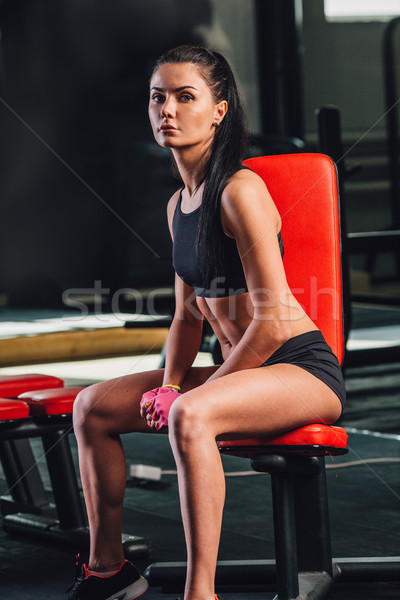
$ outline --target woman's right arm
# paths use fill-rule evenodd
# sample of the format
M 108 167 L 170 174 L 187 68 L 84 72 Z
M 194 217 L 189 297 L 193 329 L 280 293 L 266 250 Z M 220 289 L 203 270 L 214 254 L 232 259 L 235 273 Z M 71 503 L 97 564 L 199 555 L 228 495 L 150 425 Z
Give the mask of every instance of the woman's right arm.
M 146 420 L 149 427 L 159 431 L 168 425 L 168 415 L 171 406 L 180 393 L 174 389 L 169 389 L 163 386 L 181 386 L 189 369 L 192 365 L 200 347 L 202 336 L 203 317 L 198 309 L 193 288 L 187 285 L 176 275 L 175 280 L 176 310 L 167 339 L 166 350 L 166 362 L 162 387 L 151 390 L 143 395 L 140 405 L 141 416 Z
M 175 274 L 175 313 L 167 339 L 165 371 L 163 384 L 181 385 L 189 369 L 192 365 L 200 348 L 202 336 L 203 316 L 198 309 L 193 288 L 182 281 L 179 276 Z M 179 198 L 180 190 L 173 195 L 168 204 L 167 215 L 171 237 L 173 240 L 173 230 L 172 226 L 173 218 Z
M 189 369 L 192 365 L 200 348 L 202 338 L 203 316 L 197 306 L 195 295 L 192 287 L 187 285 L 175 274 L 175 312 L 168 336 L 166 347 L 166 360 L 163 384 L 181 385 Z

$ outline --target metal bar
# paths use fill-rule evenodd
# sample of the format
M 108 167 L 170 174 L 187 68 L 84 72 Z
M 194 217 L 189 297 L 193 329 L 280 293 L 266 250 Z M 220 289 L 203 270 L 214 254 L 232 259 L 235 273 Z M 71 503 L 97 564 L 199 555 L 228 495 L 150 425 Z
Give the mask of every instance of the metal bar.
M 18 420 L 6 422 L 0 422 L 0 440 L 15 439 L 20 439 L 34 437 L 40 437 L 52 431 L 61 430 L 71 432 L 73 432 L 71 415 L 67 415 L 57 418 L 50 418 L 47 420 L 36 419 L 32 417 L 22 420 Z
M 33 538 L 62 544 L 64 546 L 71 546 L 76 549 L 88 551 L 90 543 L 90 536 L 88 527 L 73 529 L 61 529 L 57 519 L 24 513 L 6 515 L 3 520 L 3 529 L 8 533 L 29 536 Z M 131 560 L 147 557 L 149 555 L 151 547 L 150 541 L 144 538 L 122 534 L 123 549 L 125 557 Z
M 352 293 L 351 298 L 353 302 L 358 303 L 363 303 L 370 304 L 375 306 L 379 305 L 384 306 L 393 306 L 400 307 L 400 295 L 394 294 L 367 293 L 358 293 Z
M 43 443 L 46 454 L 46 459 L 51 480 L 54 497 L 61 529 L 71 529 L 85 527 L 87 522 L 82 502 L 76 474 L 69 443 L 68 436 L 63 430 L 59 430 L 47 434 L 42 437 Z
M 395 252 L 399 250 L 400 244 L 400 230 L 391 230 L 387 231 L 356 232 L 347 234 L 347 251 L 351 254 L 362 253 L 375 254 L 379 252 Z
M 347 351 L 346 354 L 344 364 L 344 368 L 360 366 L 364 366 L 382 364 L 400 363 L 400 345 L 396 345 L 394 346 L 390 346 L 377 348 L 359 349 L 351 351 Z
M 336 574 L 336 581 L 347 582 L 400 581 L 400 557 L 390 557 L 368 557 L 332 558 Z M 274 559 L 253 559 L 245 560 L 218 561 L 216 573 L 216 586 L 237 586 L 241 589 L 246 589 L 255 585 L 276 585 L 276 567 Z M 182 589 L 185 581 L 187 562 L 155 562 L 145 570 L 145 575 L 151 586 L 174 590 Z
M 325 467 L 325 456 L 313 457 L 320 465 L 319 472 L 308 476 L 294 477 L 293 481 L 295 514 L 296 518 L 296 530 L 299 571 L 314 572 L 325 572 L 332 577 L 332 560 L 327 490 Z
M 39 507 L 48 505 L 48 499 L 44 487 L 29 440 L 25 439 L 17 440 L 5 440 L 0 442 L 0 449 L 1 459 L 7 482 L 13 500 L 19 504 L 31 505 Z
M 262 133 L 302 138 L 304 130 L 302 68 L 301 61 L 301 32 L 302 8 L 300 0 L 255 0 L 256 32 L 257 51 L 259 68 L 259 93 L 261 105 Z
M 394 226 L 400 227 L 400 211 L 399 207 L 400 197 L 400 153 L 398 113 L 398 105 L 399 95 L 396 84 L 396 72 L 394 42 L 394 35 L 400 22 L 400 17 L 396 17 L 387 23 L 384 30 L 383 39 L 383 63 L 384 85 L 385 104 L 386 114 L 386 124 L 388 143 L 389 165 L 391 184 L 391 201 L 392 215 Z
M 278 600 L 293 600 L 297 598 L 299 594 L 295 524 L 293 496 L 293 483 L 291 474 L 281 474 L 277 475 L 271 475 L 274 522 L 274 531 L 277 577 Z
M 0 440 L 0 460 L 2 465 L 8 488 L 10 491 L 11 496 L 14 502 L 26 504 L 28 501 L 25 488 L 20 479 L 21 474 L 16 459 L 11 440 Z
M 28 503 L 34 505 L 48 505 L 48 500 L 37 464 L 29 440 L 25 439 L 20 440 L 12 440 L 11 444 L 13 448 L 14 454 L 19 464 L 20 475 L 22 483 L 25 487 Z
M 274 559 L 264 560 L 254 559 L 256 560 L 226 561 L 218 561 L 217 565 L 215 583 L 217 588 L 225 586 L 235 586 L 262 585 L 266 583 L 276 585 L 276 564 Z M 187 566 L 186 562 L 174 561 L 176 562 L 156 562 L 147 567 L 144 574 L 152 587 L 161 587 L 165 590 L 180 591 L 183 587 L 185 582 Z
M 344 582 L 356 582 L 360 581 L 377 582 L 395 582 L 400 581 L 400 556 L 394 557 L 362 557 L 340 558 L 334 559 L 335 564 L 338 566 L 339 570 L 337 581 Z

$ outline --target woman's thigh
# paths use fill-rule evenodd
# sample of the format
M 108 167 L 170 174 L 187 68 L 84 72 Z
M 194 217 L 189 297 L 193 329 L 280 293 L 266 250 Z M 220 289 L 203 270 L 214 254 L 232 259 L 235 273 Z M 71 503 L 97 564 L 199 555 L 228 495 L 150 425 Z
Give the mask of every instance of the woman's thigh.
M 177 417 L 183 414 L 185 423 L 192 423 L 193 430 L 204 427 L 210 433 L 218 439 L 232 439 L 252 436 L 274 434 L 312 423 L 334 423 L 341 415 L 341 403 L 336 394 L 324 383 L 313 375 L 298 366 L 286 364 L 275 365 L 239 371 L 208 382 L 197 388 L 190 391 L 181 398 L 174 411 Z
M 97 425 L 105 427 L 108 432 L 117 434 L 135 431 L 152 432 L 140 415 L 139 406 L 143 393 L 162 385 L 164 373 L 163 369 L 150 371 L 123 376 L 90 386 L 80 393 L 75 402 L 74 411 L 74 426 L 78 427 L 88 420 L 89 416 L 97 421 Z M 187 392 L 203 384 L 218 367 L 213 365 L 208 367 L 191 367 L 181 387 L 183 392 Z

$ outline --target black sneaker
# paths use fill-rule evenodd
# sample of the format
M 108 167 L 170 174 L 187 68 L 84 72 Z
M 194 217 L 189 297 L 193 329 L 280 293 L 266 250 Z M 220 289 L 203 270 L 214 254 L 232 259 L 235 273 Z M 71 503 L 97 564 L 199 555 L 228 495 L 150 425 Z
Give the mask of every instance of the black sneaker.
M 132 563 L 126 560 L 116 574 L 108 577 L 104 577 L 92 575 L 87 576 L 87 567 L 77 559 L 75 581 L 72 587 L 70 588 L 71 592 L 67 600 L 134 600 L 144 594 L 148 587 L 148 583 L 145 578 L 140 575 Z

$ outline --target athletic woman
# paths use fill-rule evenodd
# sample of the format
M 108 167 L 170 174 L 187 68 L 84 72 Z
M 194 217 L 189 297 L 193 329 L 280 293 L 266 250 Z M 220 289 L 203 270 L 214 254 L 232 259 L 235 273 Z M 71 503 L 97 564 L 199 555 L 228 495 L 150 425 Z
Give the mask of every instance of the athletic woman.
M 165 369 L 125 376 L 89 387 L 78 395 L 74 409 L 74 428 L 78 442 L 81 474 L 91 533 L 90 559 L 76 579 L 70 600 L 119 598 L 125 590 L 127 600 L 139 597 L 148 587 L 131 563 L 125 561 L 121 541 L 122 508 L 126 477 L 125 458 L 119 435 L 130 432 L 167 431 L 178 470 L 179 493 L 187 548 L 187 572 L 184 600 L 214 600 L 214 580 L 225 492 L 224 474 L 216 440 L 275 434 L 315 422 L 333 424 L 341 415 L 345 394 L 340 366 L 323 337 L 289 291 L 282 260 L 281 218 L 263 181 L 254 172 L 242 166 L 246 137 L 245 118 L 232 71 L 223 56 L 204 48 L 185 46 L 169 51 L 157 62 L 150 81 L 149 118 L 157 144 L 170 149 L 184 186 L 171 197 L 166 210 L 173 243 L 176 309 L 167 340 Z M 204 318 L 210 323 L 221 345 L 224 362 L 220 366 L 192 367 L 200 346 Z

